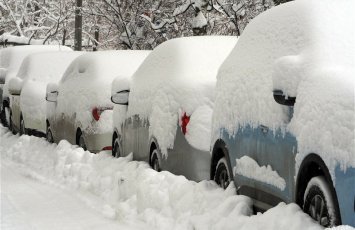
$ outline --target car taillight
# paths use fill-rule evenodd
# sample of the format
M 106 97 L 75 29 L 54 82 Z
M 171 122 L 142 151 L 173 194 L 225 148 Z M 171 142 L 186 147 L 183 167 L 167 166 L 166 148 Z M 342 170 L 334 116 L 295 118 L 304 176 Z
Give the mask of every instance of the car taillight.
M 112 150 L 112 146 L 107 146 L 102 149 L 104 151 Z
M 184 135 L 185 135 L 187 130 L 187 126 L 190 120 L 190 116 L 187 116 L 185 112 L 181 119 L 181 128 Z
M 99 120 L 101 115 L 103 111 L 107 110 L 111 110 L 114 108 L 112 107 L 94 107 L 92 110 L 92 114 L 93 118 L 97 121 Z

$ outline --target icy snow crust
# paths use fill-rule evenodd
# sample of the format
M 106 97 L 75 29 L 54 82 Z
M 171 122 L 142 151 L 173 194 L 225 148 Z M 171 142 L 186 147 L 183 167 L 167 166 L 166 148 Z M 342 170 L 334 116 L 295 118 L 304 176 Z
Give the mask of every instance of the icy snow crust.
M 81 52 L 60 51 L 55 51 L 51 52 L 47 52 L 31 54 L 24 59 L 16 76 L 23 79 L 23 86 L 20 97 L 20 105 L 26 127 L 31 128 L 39 129 L 38 131 L 46 132 L 46 103 L 45 99 L 46 91 L 46 85 L 50 82 L 57 82 L 60 80 L 66 69 L 75 58 L 84 53 Z M 30 127 L 27 125 L 37 123 L 39 127 Z
M 146 225 L 147 229 L 204 230 L 208 229 L 215 230 L 219 229 L 223 230 L 236 229 L 246 230 L 261 229 L 265 230 L 284 229 L 290 230 L 309 229 L 323 229 L 307 215 L 295 204 L 286 205 L 283 203 L 262 214 L 251 216 L 251 200 L 244 196 L 235 195 L 236 191 L 232 184 L 225 191 L 211 181 L 203 181 L 199 183 L 189 181 L 181 176 L 176 176 L 168 172 L 157 172 L 151 169 L 147 163 L 132 161 L 132 155 L 124 158 L 113 158 L 110 152 L 102 152 L 94 154 L 72 145 L 64 140 L 58 144 L 51 144 L 40 138 L 24 135 L 20 137 L 12 135 L 8 130 L 0 125 L 0 152 L 2 161 L 10 161 L 17 164 L 21 171 L 27 171 L 28 177 L 72 193 L 75 198 L 84 201 L 91 208 L 118 222 Z
M 108 107 L 112 107 L 111 96 L 111 84 L 115 77 L 122 78 L 132 75 L 139 65 L 149 53 L 148 51 L 134 51 L 122 50 L 120 51 L 104 51 L 84 54 L 74 60 L 65 72 L 63 77 L 60 82 L 59 87 L 59 91 L 57 107 L 57 114 L 63 113 L 70 117 L 75 116 L 77 121 L 80 121 L 79 127 L 86 130 L 89 133 L 104 133 L 111 132 L 113 127 L 112 118 L 112 111 L 107 110 L 102 113 L 99 121 L 92 124 L 92 119 L 91 110 L 95 107 L 99 106 Z
M 230 135 L 234 135 L 236 130 L 244 125 L 249 124 L 256 128 L 260 123 L 275 130 L 280 129 L 291 132 L 298 140 L 298 152 L 296 159 L 296 171 L 305 157 L 309 153 L 318 153 L 327 165 L 334 179 L 334 168 L 339 163 L 344 171 L 348 167 L 355 167 L 354 135 L 355 125 L 354 93 L 355 79 L 355 45 L 354 41 L 355 33 L 354 21 L 355 3 L 350 0 L 339 1 L 321 0 L 308 1 L 300 0 L 278 6 L 261 14 L 249 24 L 230 55 L 219 70 L 216 93 L 216 99 L 213 118 L 213 140 L 217 139 L 222 128 L 226 129 Z M 292 120 L 288 124 L 287 107 L 274 102 L 272 90 L 281 89 L 290 96 L 297 96 Z
M 173 147 L 177 126 L 184 113 L 192 117 L 187 127 L 187 141 L 196 148 L 203 150 L 209 150 L 210 137 L 211 117 L 214 98 L 214 90 L 218 68 L 236 43 L 237 38 L 233 37 L 224 37 L 194 37 L 174 39 L 163 43 L 159 46 L 150 54 L 132 77 L 131 90 L 129 98 L 130 107 L 128 107 L 127 116 L 131 116 L 138 114 L 141 119 L 149 119 L 150 124 L 149 131 L 149 135 L 155 137 L 163 154 L 167 155 L 167 149 Z
M 63 46 L 45 45 L 28 45 L 24 46 L 18 46 L 6 48 L 0 51 L 0 68 L 5 68 L 6 70 L 6 83 L 5 81 L 3 96 L 8 96 L 9 95 L 8 90 L 8 83 L 11 78 L 15 77 L 20 67 L 22 62 L 26 56 L 30 54 L 35 53 L 50 51 L 71 51 L 71 49 L 67 47 Z

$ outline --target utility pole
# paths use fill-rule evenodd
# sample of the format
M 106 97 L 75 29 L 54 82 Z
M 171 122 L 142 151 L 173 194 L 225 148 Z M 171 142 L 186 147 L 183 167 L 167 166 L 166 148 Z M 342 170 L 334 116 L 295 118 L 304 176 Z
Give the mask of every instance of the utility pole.
M 75 32 L 74 45 L 74 49 L 77 51 L 81 51 L 82 47 L 82 15 L 81 10 L 82 4 L 82 0 L 76 0 L 75 18 Z

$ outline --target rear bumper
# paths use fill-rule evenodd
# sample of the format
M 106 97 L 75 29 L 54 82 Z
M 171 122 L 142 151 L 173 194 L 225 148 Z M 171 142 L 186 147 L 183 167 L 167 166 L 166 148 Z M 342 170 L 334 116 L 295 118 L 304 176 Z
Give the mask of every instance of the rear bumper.
M 337 195 L 342 223 L 344 225 L 349 225 L 355 228 L 355 168 L 347 168 L 345 172 L 341 170 L 339 166 L 335 169 L 335 177 L 336 179 L 335 184 L 335 188 Z
M 106 147 L 111 147 L 112 143 L 112 133 L 93 134 L 88 134 L 84 133 L 84 138 L 88 151 L 96 153 L 101 151 Z

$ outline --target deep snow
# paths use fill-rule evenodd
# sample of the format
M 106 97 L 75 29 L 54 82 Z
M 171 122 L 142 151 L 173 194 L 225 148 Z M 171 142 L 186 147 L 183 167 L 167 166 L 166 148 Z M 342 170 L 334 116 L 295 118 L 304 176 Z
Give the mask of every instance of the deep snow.
M 322 229 L 294 204 L 281 204 L 263 214 L 251 215 L 250 201 L 247 197 L 235 195 L 235 189 L 232 184 L 225 192 L 213 182 L 205 181 L 198 183 L 186 180 L 183 176 L 175 176 L 168 172 L 157 172 L 153 170 L 144 162 L 131 161 L 131 156 L 124 158 L 112 158 L 110 152 L 101 152 L 95 155 L 63 141 L 58 144 L 50 144 L 44 140 L 36 137 L 12 135 L 6 128 L 0 126 L 1 180 L 2 186 L 1 207 L 2 229 L 32 229 L 28 226 L 43 229 L 51 224 L 61 229 L 94 229 L 111 228 L 114 224 L 120 229 L 127 227 L 131 229 L 259 229 Z M 16 205 L 16 210 L 12 209 L 11 205 Z M 98 212 L 95 218 L 94 212 Z

